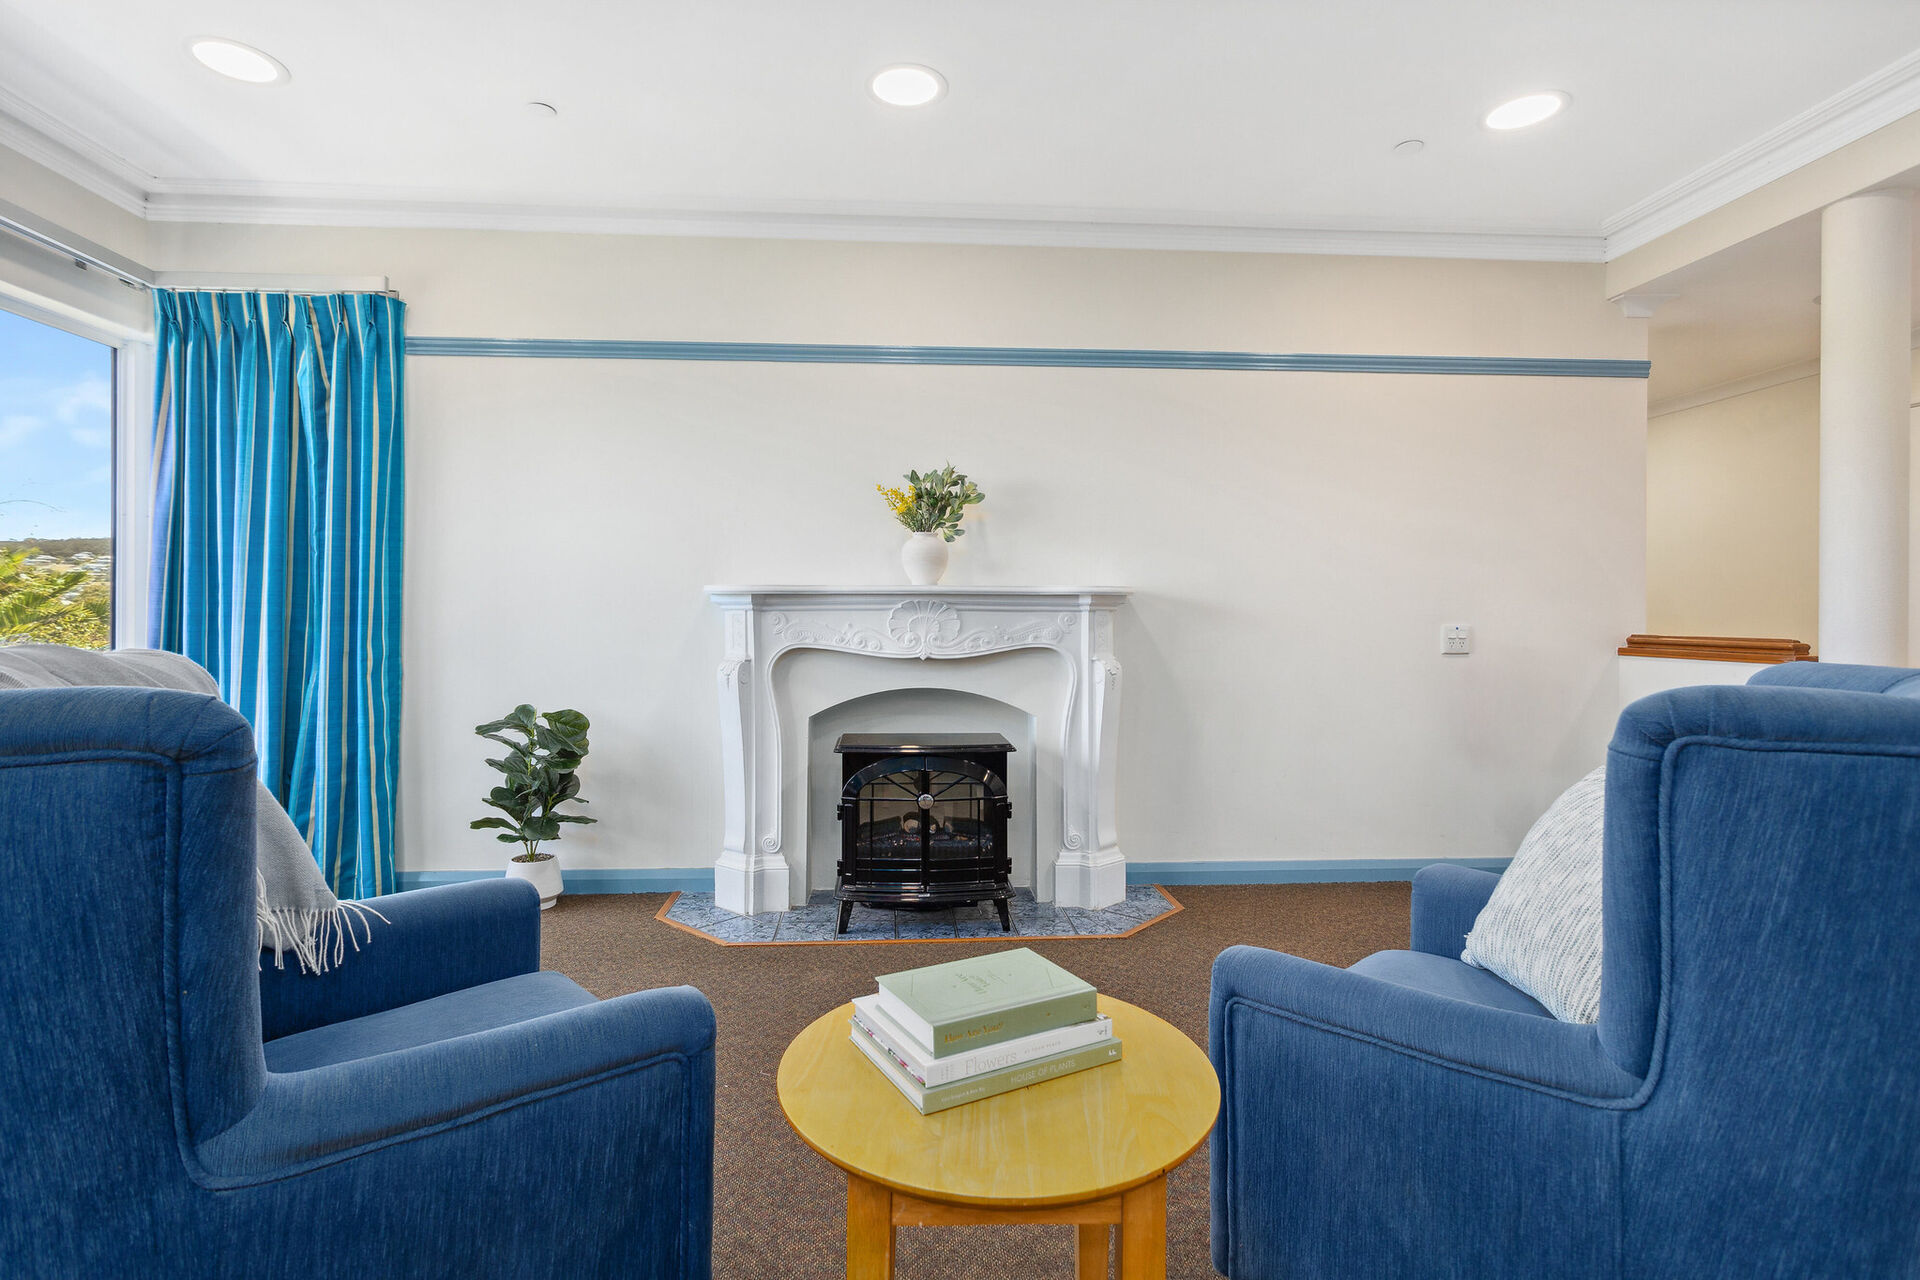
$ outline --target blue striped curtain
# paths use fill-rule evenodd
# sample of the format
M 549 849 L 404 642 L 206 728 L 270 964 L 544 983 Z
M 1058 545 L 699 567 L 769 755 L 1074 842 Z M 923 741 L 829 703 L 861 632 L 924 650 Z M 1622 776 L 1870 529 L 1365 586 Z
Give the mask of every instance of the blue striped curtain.
M 148 643 L 192 657 L 217 677 L 223 696 L 253 724 L 262 778 L 305 836 L 340 898 L 372 897 L 395 889 L 393 848 L 401 691 L 404 303 L 374 294 L 303 295 L 155 290 L 157 358 L 154 434 L 155 492 Z

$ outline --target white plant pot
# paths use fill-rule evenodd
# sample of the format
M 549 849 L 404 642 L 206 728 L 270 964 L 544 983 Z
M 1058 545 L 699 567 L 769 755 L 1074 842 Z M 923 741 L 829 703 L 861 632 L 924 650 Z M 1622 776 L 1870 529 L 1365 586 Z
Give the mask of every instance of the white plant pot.
M 940 534 L 931 532 L 913 532 L 903 547 L 901 555 L 902 563 L 910 583 L 914 585 L 929 586 L 938 584 L 948 566 L 950 549 Z
M 551 908 L 564 890 L 564 882 L 557 856 L 550 854 L 541 854 L 532 860 L 510 859 L 506 873 L 508 877 L 527 880 L 537 889 L 541 897 L 540 908 L 544 910 Z

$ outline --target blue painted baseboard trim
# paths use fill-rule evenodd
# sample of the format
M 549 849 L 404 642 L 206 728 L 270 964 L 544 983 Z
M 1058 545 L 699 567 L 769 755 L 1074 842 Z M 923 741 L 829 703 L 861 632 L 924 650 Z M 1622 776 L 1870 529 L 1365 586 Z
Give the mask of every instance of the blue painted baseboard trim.
M 1647 379 L 1650 361 L 1594 358 L 1411 355 L 1336 353 L 1271 353 L 1189 350 L 1057 348 L 731 342 L 484 338 L 410 335 L 404 345 L 409 356 L 502 357 L 796 363 L 1170 369 L 1517 376 Z
M 1511 859 L 1407 858 L 1399 859 L 1353 859 L 1128 863 L 1127 883 L 1181 885 L 1408 881 L 1422 866 L 1445 863 L 1498 872 L 1505 869 Z M 580 894 L 713 892 L 712 868 L 668 868 L 664 869 L 564 869 L 566 892 Z M 501 871 L 400 871 L 397 878 L 401 891 L 498 877 Z
M 566 892 L 576 894 L 713 892 L 713 869 L 703 868 L 630 869 L 562 869 Z M 408 890 L 497 877 L 504 873 L 497 871 L 402 871 L 397 874 L 399 889 Z
M 1502 873 L 1512 859 L 1403 858 L 1395 859 L 1354 859 L 1132 863 L 1127 864 L 1128 884 L 1189 885 L 1408 881 L 1424 866 L 1443 863 Z

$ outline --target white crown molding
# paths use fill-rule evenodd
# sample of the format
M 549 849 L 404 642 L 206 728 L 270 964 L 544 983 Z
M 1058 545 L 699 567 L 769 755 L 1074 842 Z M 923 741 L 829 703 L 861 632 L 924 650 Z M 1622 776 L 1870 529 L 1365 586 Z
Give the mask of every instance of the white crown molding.
M 1662 306 L 1678 297 L 1678 293 L 1650 292 L 1629 292 L 1613 296 L 1609 300 L 1617 306 L 1626 318 L 1650 319 Z
M 1647 416 L 1652 419 L 1816 376 L 1820 373 L 1820 360 L 1816 358 L 1706 387 L 1698 391 L 1649 403 Z M 1920 350 L 1920 325 L 1910 331 L 1910 350 Z
M 1647 413 L 1650 420 L 1758 391 L 1817 376 L 1821 367 L 1818 358 L 1706 387 L 1696 392 L 1649 403 Z
M 146 216 L 152 221 L 848 241 L 1586 262 L 1600 262 L 1603 245 L 1599 237 L 1553 230 L 1481 231 L 1403 227 L 1285 228 L 1193 221 L 1138 221 L 1119 211 L 1039 210 L 1015 218 L 985 208 L 954 211 L 817 206 L 656 210 L 590 209 L 430 198 L 403 192 L 341 191 L 324 187 L 161 182 L 148 198 Z
M 1321 228 L 1270 227 L 1209 221 L 1202 215 L 1186 215 L 1190 220 L 1143 221 L 1123 211 L 1034 209 L 1014 218 L 988 208 L 935 211 L 917 208 L 770 206 L 748 209 L 702 208 L 668 210 L 600 209 L 467 201 L 411 192 L 305 184 L 210 182 L 157 178 L 0 88 L 0 142 L 130 213 L 154 222 L 500 231 L 1235 252 L 1568 262 L 1602 262 L 1603 241 L 1596 235 L 1552 229 L 1482 230 L 1374 225 Z
M 1606 219 L 1600 224 L 1609 261 L 1648 243 L 1795 170 L 1920 109 L 1920 51 L 1913 52 L 1744 145 Z
M 93 141 L 0 85 L 0 143 L 128 213 L 145 218 L 147 194 L 159 180 L 131 162 Z

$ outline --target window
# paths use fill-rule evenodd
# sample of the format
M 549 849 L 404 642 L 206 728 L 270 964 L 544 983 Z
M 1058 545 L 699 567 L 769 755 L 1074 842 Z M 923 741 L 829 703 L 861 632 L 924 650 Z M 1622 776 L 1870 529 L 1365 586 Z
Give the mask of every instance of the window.
M 0 310 L 0 644 L 31 642 L 106 648 L 111 644 L 114 561 L 113 424 L 114 348 L 29 319 Z

